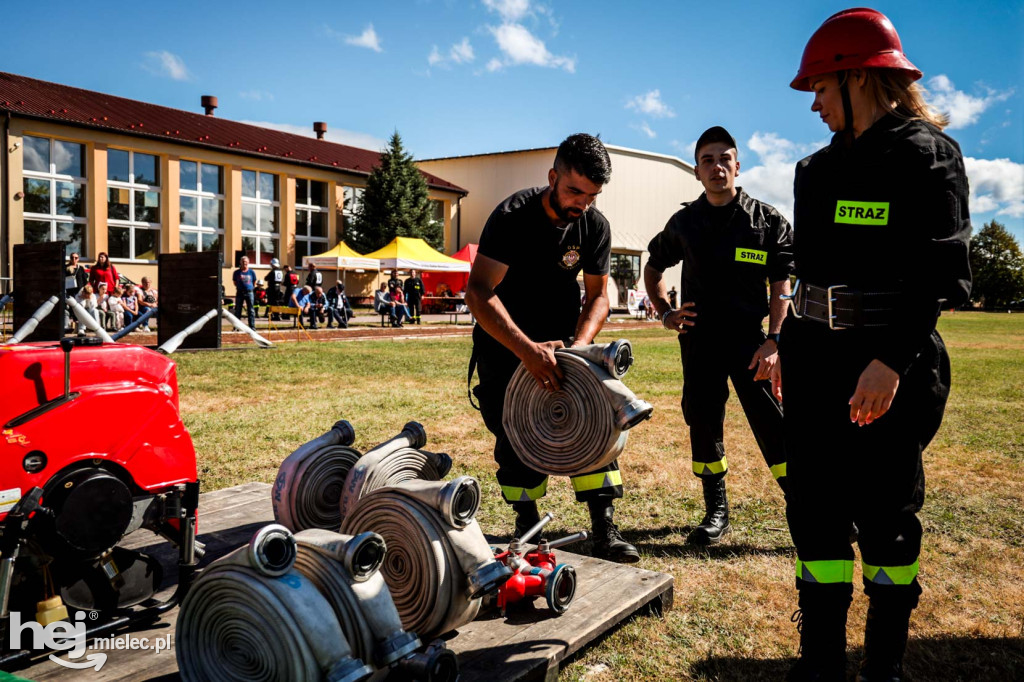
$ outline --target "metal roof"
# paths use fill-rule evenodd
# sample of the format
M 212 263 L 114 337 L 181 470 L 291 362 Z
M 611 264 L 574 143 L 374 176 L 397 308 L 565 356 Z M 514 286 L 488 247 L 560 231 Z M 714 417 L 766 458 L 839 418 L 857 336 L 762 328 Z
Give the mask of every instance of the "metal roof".
M 605 148 L 610 151 L 636 156 L 655 159 L 675 164 L 691 172 L 695 167 L 678 157 L 671 155 L 608 144 L 604 144 Z M 417 159 L 417 163 L 425 162 L 443 161 L 480 158 L 490 156 L 497 156 L 548 151 L 553 152 L 557 151 L 558 145 L 552 146 L 490 152 L 424 159 Z
M 0 113 L 8 112 L 12 115 L 163 141 L 187 146 L 214 149 L 251 157 L 366 176 L 380 160 L 377 152 L 224 119 L 143 102 L 8 73 L 0 72 Z M 421 171 L 430 187 L 464 194 L 468 191 L 435 175 Z

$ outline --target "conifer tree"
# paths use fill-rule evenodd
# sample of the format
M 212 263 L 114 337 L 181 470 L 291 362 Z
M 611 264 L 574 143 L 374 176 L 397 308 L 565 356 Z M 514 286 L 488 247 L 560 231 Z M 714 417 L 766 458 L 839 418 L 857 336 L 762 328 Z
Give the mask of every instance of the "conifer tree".
M 1001 224 L 993 219 L 973 236 L 970 245 L 970 260 L 973 277 L 972 299 L 983 303 L 986 308 L 1001 308 L 1021 306 L 1024 302 L 1024 255 L 1014 236 Z
M 382 151 L 379 162 L 370 173 L 360 206 L 356 210 L 352 224 L 346 227 L 345 241 L 358 252 L 368 253 L 385 246 L 397 236 L 422 238 L 435 249 L 443 250 L 443 224 L 434 220 L 426 182 L 422 174 L 414 164 L 412 156 L 404 150 L 400 134 L 396 131 L 391 137 L 387 148 Z

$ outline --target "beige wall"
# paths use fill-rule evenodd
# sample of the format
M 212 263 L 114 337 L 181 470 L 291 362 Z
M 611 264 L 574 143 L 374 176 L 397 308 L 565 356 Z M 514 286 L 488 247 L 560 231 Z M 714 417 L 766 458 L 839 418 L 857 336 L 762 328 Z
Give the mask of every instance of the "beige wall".
M 91 263 L 99 251 L 107 251 L 107 151 L 110 147 L 157 155 L 160 159 L 161 176 L 161 248 L 163 252 L 177 252 L 179 247 L 179 163 L 183 159 L 219 165 L 224 168 L 224 259 L 223 280 L 228 294 L 234 291 L 230 279 L 235 250 L 241 249 L 241 173 L 243 169 L 278 174 L 280 181 L 279 257 L 284 264 L 301 265 L 295 263 L 295 178 L 307 178 L 328 183 L 328 196 L 335 197 L 335 206 L 328 216 L 328 249 L 337 244 L 340 235 L 343 188 L 347 186 L 364 187 L 366 177 L 217 151 L 95 130 L 14 118 L 10 127 L 10 147 L 18 142 L 19 149 L 5 154 L 4 162 L 9 163 L 10 229 L 10 250 L 6 257 L 13 263 L 13 245 L 22 243 L 24 238 L 23 203 L 12 198 L 23 189 L 23 134 L 81 143 L 85 145 L 87 181 L 86 200 L 87 225 L 86 229 L 87 263 Z M 449 238 L 457 219 L 457 193 L 431 188 L 429 197 L 445 201 L 445 242 L 451 247 L 454 237 Z M 114 260 L 117 270 L 137 282 L 145 275 L 156 281 L 157 263 Z M 370 293 L 377 276 L 376 272 L 364 276 L 350 275 L 348 281 L 352 295 L 358 296 L 360 286 Z M 259 276 L 270 269 L 265 266 L 256 266 Z M 328 276 L 332 284 L 334 277 L 331 272 Z
M 609 146 L 612 165 L 612 179 L 597 200 L 597 206 L 611 223 L 613 252 L 641 255 L 641 273 L 647 257 L 646 248 L 651 238 L 663 229 L 670 216 L 680 209 L 682 201 L 692 201 L 700 195 L 702 188 L 694 176 L 692 166 L 674 157 Z M 418 162 L 419 166 L 468 190 L 470 194 L 462 200 L 459 246 L 478 242 L 484 225 L 493 209 L 505 198 L 520 189 L 547 184 L 547 172 L 553 163 L 555 148 Z M 667 286 L 679 286 L 680 265 L 666 271 Z M 614 305 L 616 295 L 610 291 Z

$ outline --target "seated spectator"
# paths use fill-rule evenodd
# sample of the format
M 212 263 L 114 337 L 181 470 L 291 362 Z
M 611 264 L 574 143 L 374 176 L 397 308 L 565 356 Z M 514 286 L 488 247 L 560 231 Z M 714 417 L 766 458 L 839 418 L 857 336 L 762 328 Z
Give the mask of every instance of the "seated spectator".
M 290 307 L 295 308 L 299 310 L 299 317 L 309 314 L 310 308 L 311 289 L 307 285 L 293 291 L 289 304 Z
M 401 287 L 397 287 L 387 295 L 391 302 L 393 311 L 392 316 L 394 320 L 391 326 L 398 327 L 403 327 L 403 319 L 409 318 L 409 311 L 406 305 L 403 291 Z
M 152 286 L 148 277 L 143 277 L 137 291 L 138 302 L 140 314 L 145 314 L 148 310 L 152 310 L 155 317 L 158 306 L 158 291 Z M 148 319 L 146 323 L 142 328 L 142 332 L 151 332 Z
M 379 289 L 374 292 L 374 297 L 373 310 L 379 314 L 390 314 L 390 310 L 391 306 L 390 302 L 387 298 L 387 287 L 386 283 L 381 283 Z
M 436 295 L 442 297 L 448 297 L 452 296 L 452 291 L 449 285 L 444 282 L 442 282 L 437 285 L 436 290 Z
M 97 300 L 93 288 L 91 284 L 87 284 L 80 289 L 79 293 L 75 296 L 75 300 L 91 315 L 98 319 Z M 86 332 L 84 326 L 80 321 L 76 321 L 76 327 L 79 334 L 82 335 Z
M 112 324 L 108 303 L 110 297 L 107 288 L 108 286 L 106 282 L 101 282 L 97 285 L 96 300 L 96 314 L 97 320 L 103 328 L 109 330 Z
M 317 285 L 310 296 L 309 303 L 309 318 L 310 322 L 309 327 L 312 329 L 317 329 L 318 323 L 324 323 L 327 318 L 327 311 L 328 305 L 326 297 L 324 294 L 322 286 Z
M 345 285 L 341 282 L 337 282 L 335 286 L 328 290 L 326 296 L 328 304 L 328 310 L 327 327 L 331 329 L 333 322 L 337 321 L 339 328 L 348 328 L 348 321 L 354 317 L 354 313 L 345 294 Z
M 648 320 L 652 320 L 657 318 L 657 314 L 649 295 L 645 295 L 642 302 L 643 309 L 645 313 L 645 318 Z
M 123 307 L 124 325 L 131 325 L 139 315 L 139 309 L 134 285 L 128 283 L 121 294 L 121 302 Z
M 254 292 L 254 303 L 257 309 L 262 306 L 266 307 L 264 317 L 269 316 L 269 300 L 265 282 L 261 280 L 257 282 Z
M 123 293 L 120 287 L 115 287 L 112 294 L 108 297 L 107 302 L 108 315 L 111 321 L 111 330 L 118 331 L 124 327 L 124 315 L 125 309 L 122 300 Z

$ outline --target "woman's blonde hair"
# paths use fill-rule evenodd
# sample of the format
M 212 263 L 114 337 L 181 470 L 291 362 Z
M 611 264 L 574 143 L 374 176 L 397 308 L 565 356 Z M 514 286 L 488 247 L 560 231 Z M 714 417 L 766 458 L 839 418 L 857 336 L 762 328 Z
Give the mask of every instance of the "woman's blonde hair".
M 864 70 L 866 75 L 865 88 L 869 97 L 873 99 L 876 105 L 885 109 L 897 117 L 906 120 L 921 120 L 931 124 L 940 129 L 944 129 L 949 123 L 948 116 L 935 110 L 925 102 L 923 95 L 924 89 L 910 78 L 908 73 L 894 69 L 876 68 L 869 68 Z

